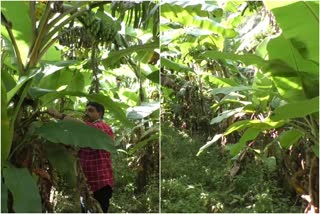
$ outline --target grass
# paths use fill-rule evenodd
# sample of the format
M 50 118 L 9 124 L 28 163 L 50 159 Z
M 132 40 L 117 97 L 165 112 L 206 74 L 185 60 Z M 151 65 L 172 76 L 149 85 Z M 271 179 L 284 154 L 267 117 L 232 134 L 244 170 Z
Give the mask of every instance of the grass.
M 191 137 L 187 134 L 163 123 L 162 130 L 161 149 L 162 153 L 161 168 L 161 197 L 162 195 L 161 211 L 175 213 L 182 212 L 186 213 L 199 212 L 205 213 L 210 212 L 222 212 L 229 213 L 234 212 L 241 213 L 258 212 L 262 213 L 269 212 L 303 212 L 302 206 L 295 205 L 296 199 L 284 189 L 277 179 L 276 173 L 272 172 L 268 173 L 266 166 L 262 165 L 262 162 L 253 160 L 247 161 L 241 165 L 241 170 L 236 176 L 231 178 L 229 174 L 232 164 L 231 160 L 227 153 L 223 153 L 217 144 L 210 147 L 197 157 L 196 155 L 200 147 L 206 142 L 202 137 L 195 136 Z
M 134 157 L 130 157 L 123 153 L 119 153 L 113 157 L 114 180 L 115 184 L 114 189 L 113 196 L 110 201 L 109 213 L 159 213 L 159 181 L 158 176 L 154 176 L 150 178 L 145 192 L 139 193 L 136 192 L 136 181 L 137 173 L 138 169 L 134 167 L 130 167 L 130 163 L 131 163 Z

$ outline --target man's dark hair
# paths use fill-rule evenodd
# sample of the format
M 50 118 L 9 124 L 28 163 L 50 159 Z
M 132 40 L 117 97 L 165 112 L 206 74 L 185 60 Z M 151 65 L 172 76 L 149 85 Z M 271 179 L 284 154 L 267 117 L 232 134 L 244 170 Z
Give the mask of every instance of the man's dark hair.
M 104 106 L 99 103 L 95 102 L 88 102 L 86 106 L 86 107 L 90 105 L 91 106 L 95 107 L 97 111 L 97 112 L 102 113 L 101 116 L 101 118 L 103 118 L 105 109 Z

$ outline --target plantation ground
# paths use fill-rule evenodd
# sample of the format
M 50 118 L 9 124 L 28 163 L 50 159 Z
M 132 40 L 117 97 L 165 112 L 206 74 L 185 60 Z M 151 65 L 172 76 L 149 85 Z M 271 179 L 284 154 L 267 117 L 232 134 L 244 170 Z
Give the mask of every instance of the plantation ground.
M 159 182 L 158 177 L 152 176 L 147 186 L 145 192 L 137 192 L 136 189 L 137 170 L 133 169 L 128 166 L 132 158 L 123 153 L 119 153 L 113 157 L 113 165 L 115 180 L 115 184 L 113 196 L 110 201 L 110 205 L 109 210 L 110 213 L 121 213 L 125 212 L 134 213 L 157 213 L 159 210 Z
M 161 174 L 162 212 L 182 212 L 186 213 L 199 212 L 222 212 L 226 213 L 241 212 L 283 212 L 292 213 L 303 212 L 303 205 L 298 203 L 302 201 L 293 194 L 285 191 L 278 179 L 277 172 L 271 173 L 267 173 L 266 166 L 257 161 L 248 161 L 242 165 L 240 171 L 235 177 L 231 178 L 229 172 L 233 164 L 227 152 L 223 152 L 219 146 L 215 145 L 211 147 L 197 157 L 196 154 L 205 141 L 203 137 L 196 136 L 190 137 L 188 134 L 181 132 L 167 124 L 163 124 L 161 144 L 162 152 Z

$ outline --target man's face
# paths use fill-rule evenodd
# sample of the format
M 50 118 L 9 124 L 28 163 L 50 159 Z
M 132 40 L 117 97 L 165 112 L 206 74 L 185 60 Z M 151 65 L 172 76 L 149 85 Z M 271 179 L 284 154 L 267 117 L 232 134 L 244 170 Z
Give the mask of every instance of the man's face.
M 98 112 L 94 106 L 88 105 L 86 108 L 84 117 L 84 121 L 92 122 L 96 120 L 101 118 L 101 113 Z

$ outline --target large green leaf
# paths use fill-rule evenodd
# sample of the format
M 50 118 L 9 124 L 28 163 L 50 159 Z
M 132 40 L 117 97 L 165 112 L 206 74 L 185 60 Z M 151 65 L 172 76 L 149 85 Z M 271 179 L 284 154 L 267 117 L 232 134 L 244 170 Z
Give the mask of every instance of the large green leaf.
M 141 62 L 140 65 L 140 71 L 142 72 L 143 76 L 147 76 L 146 77 L 156 71 L 159 71 L 159 66 L 151 64 L 146 64 Z
M 10 122 L 7 113 L 7 97 L 6 89 L 4 85 L 3 80 L 1 80 L 1 164 L 3 167 L 4 162 L 7 158 L 10 152 L 12 141 L 13 132 L 10 129 Z
M 53 46 L 51 46 L 43 55 L 41 58 L 41 63 L 42 61 L 51 62 L 56 62 L 61 60 L 61 52 L 56 48 Z
M 1 182 L 1 213 L 8 213 L 8 205 L 7 207 L 8 199 L 8 190 L 6 186 L 3 182 L 3 179 Z
M 69 85 L 68 86 L 67 90 L 70 91 L 76 91 L 83 92 L 84 90 L 85 82 L 84 77 L 81 72 L 78 71 L 74 71 L 74 73 L 72 77 L 72 79 Z
M 154 83 L 159 84 L 160 75 L 160 71 L 159 70 L 155 70 L 157 71 L 154 71 L 146 76 L 146 78 L 150 80 Z
M 131 106 L 137 105 L 137 104 L 139 101 L 140 100 L 139 95 L 135 89 L 135 91 L 125 88 L 121 88 L 120 91 L 119 96 L 121 100 L 125 100 L 126 103 Z
M 71 82 L 73 77 L 73 72 L 69 69 L 62 66 L 50 65 L 46 65 L 40 74 L 38 74 L 35 78 L 39 83 L 39 87 L 49 89 L 57 89 L 62 86 L 66 86 L 70 85 Z
M 295 144 L 304 134 L 304 133 L 299 130 L 295 129 L 292 129 L 281 133 L 278 139 L 279 139 L 280 145 L 284 148 L 288 149 L 290 146 Z
M 73 60 L 67 61 L 60 61 L 56 62 L 44 63 L 41 68 L 41 72 L 34 77 L 34 83 L 36 90 L 33 89 L 29 91 L 29 95 L 33 96 L 33 92 L 37 95 L 41 96 L 46 95 L 45 90 L 58 90 L 60 91 L 65 89 L 70 90 L 70 88 L 82 88 L 75 85 L 78 81 L 81 85 L 81 77 L 72 75 L 77 71 L 72 71 L 68 66 L 77 64 L 77 61 Z M 54 98 L 54 94 L 50 94 L 50 95 L 39 98 L 42 103 L 48 103 Z M 73 81 L 73 77 L 78 80 Z M 36 93 L 39 92 L 40 94 Z
M 177 42 L 178 44 L 179 38 L 183 37 L 184 30 L 182 29 L 172 29 L 165 31 L 165 29 L 162 29 L 160 30 L 167 33 L 164 33 L 162 37 L 162 34 L 160 38 L 161 42 L 161 48 L 162 50 L 168 47 L 166 46 L 172 43 Z M 190 45 L 194 42 L 184 41 L 187 45 L 191 44 Z M 166 55 L 163 54 L 166 52 L 162 51 L 161 50 L 161 55 L 165 57 Z M 164 28 L 162 23 L 161 28 Z M 169 23 L 170 23 L 169 19 L 168 22 Z M 177 52 L 176 54 L 178 54 Z
M 275 62 L 280 62 L 281 60 L 282 64 L 276 63 L 278 64 L 272 64 L 271 66 L 275 67 L 274 69 L 289 73 L 290 72 L 296 71 L 305 72 L 309 73 L 314 74 L 318 72 L 318 64 L 312 61 L 304 59 L 297 49 L 288 38 L 286 38 L 282 33 L 281 35 L 277 37 L 270 40 L 267 46 L 268 56 L 269 60 L 276 60 Z M 288 66 L 284 67 L 283 66 L 287 65 Z M 283 51 L 278 51 L 281 50 Z M 283 67 L 282 69 L 281 66 Z M 289 68 L 287 67 L 290 66 Z
M 284 98 L 288 100 L 292 100 L 310 98 L 314 97 L 318 95 L 319 87 L 319 78 L 318 74 L 319 66 L 318 64 L 312 61 L 304 59 L 298 51 L 292 44 L 293 43 L 282 35 L 278 37 L 273 39 L 268 43 L 267 47 L 270 63 L 263 67 L 263 70 L 272 74 L 276 86 L 279 92 Z M 279 51 L 279 49 L 284 50 L 286 51 Z
M 282 126 L 286 123 L 283 120 L 275 121 L 268 119 L 263 120 L 265 121 L 257 120 L 244 120 L 236 122 L 229 126 L 227 130 L 224 133 L 224 135 L 227 135 L 235 131 L 239 131 L 249 127 L 252 128 L 260 130 L 267 130 L 277 128 Z
M 291 102 L 282 106 L 279 107 L 274 110 L 274 115 L 270 117 L 273 120 L 284 120 L 296 118 L 304 117 L 313 113 L 315 113 L 319 112 L 319 96 L 317 97 L 312 99 L 300 101 Z
M 57 93 L 57 91 L 56 90 L 48 89 L 41 88 L 35 87 L 33 87 L 29 89 L 28 94 L 34 99 L 40 98 L 40 97 L 45 95 L 49 93 Z
M 86 148 L 87 147 L 95 149 L 101 149 L 106 150 L 110 152 L 115 152 L 113 140 L 110 136 L 106 134 L 102 131 L 96 128 L 87 125 L 80 122 L 63 120 L 56 122 L 49 122 L 36 129 L 35 134 L 43 137 L 49 141 L 53 143 L 62 143 L 66 145 L 71 145 L 82 148 Z
M 240 55 L 232 53 L 227 53 L 216 51 L 204 51 L 200 56 L 201 58 L 220 59 L 227 59 L 235 61 L 240 61 L 247 65 L 257 65 L 258 67 L 263 66 L 267 64 L 267 61 L 256 55 L 252 54 L 244 54 Z
M 206 144 L 200 148 L 196 156 L 199 156 L 203 151 L 214 143 L 218 141 L 222 136 L 223 138 L 223 134 L 216 134 L 210 141 L 206 142 Z
M 262 89 L 260 90 L 256 90 L 252 95 L 252 99 L 254 102 L 254 104 L 258 105 L 260 109 L 266 109 L 267 105 L 268 107 L 270 96 L 271 98 L 274 91 L 273 88 L 273 84 L 272 80 L 266 75 L 264 73 L 263 75 L 261 71 L 257 71 L 254 78 L 253 82 L 252 87 L 258 89 Z
M 42 208 L 41 199 L 38 188 L 36 182 L 29 172 L 26 168 L 16 168 L 11 165 L 7 165 L 3 170 L 3 175 L 5 180 L 5 184 L 13 195 L 13 207 L 15 212 L 20 213 L 42 213 Z
M 220 94 L 230 94 L 231 92 L 240 91 L 255 90 L 257 89 L 254 89 L 250 86 L 243 86 L 239 85 L 241 86 L 229 87 L 216 88 L 209 90 L 213 95 Z
M 127 116 L 129 119 L 136 120 L 140 120 L 147 117 L 160 108 L 160 103 L 156 102 L 154 103 L 143 103 L 139 106 L 132 107 L 128 109 L 127 110 Z
M 248 128 L 243 134 L 238 142 L 235 144 L 228 145 L 227 147 L 230 151 L 230 155 L 233 156 L 237 155 L 246 145 L 246 141 L 247 142 L 256 138 L 261 131 L 261 130 L 253 128 Z
M 260 68 L 266 73 L 270 73 L 274 76 L 292 76 L 298 76 L 297 71 L 301 71 L 301 74 L 307 75 L 311 73 L 315 73 L 317 71 L 318 67 L 315 63 L 299 58 L 299 53 L 296 53 L 293 58 L 292 55 L 295 53 L 284 38 L 280 36 L 275 39 L 271 40 L 268 45 L 269 61 L 264 60 L 264 59 L 257 55 L 251 54 L 243 54 L 241 55 L 232 53 L 228 53 L 216 51 L 205 51 L 199 56 L 204 59 L 206 58 L 215 59 L 227 59 L 235 61 L 240 61 L 247 65 L 255 65 Z M 288 51 L 279 52 L 279 47 L 283 49 Z M 283 45 L 287 44 L 287 46 Z
M 288 8 L 294 8 L 293 10 L 300 10 L 305 12 L 309 18 L 313 10 L 318 11 L 318 5 L 314 3 L 300 2 L 293 3 L 293 1 L 275 2 L 267 1 L 266 4 L 272 9 L 274 9 L 279 12 L 275 12 L 276 18 L 281 24 L 282 30 L 282 34 L 275 38 L 267 38 L 258 46 L 256 53 L 264 58 L 268 58 L 272 61 L 264 67 L 263 70 L 272 74 L 272 76 L 277 76 L 273 80 L 279 92 L 284 99 L 289 100 L 293 100 L 311 98 L 318 96 L 319 86 L 319 78 L 318 74 L 319 68 L 318 59 L 311 59 L 309 55 L 309 48 L 313 49 L 311 56 L 318 54 L 318 49 L 319 45 L 315 35 L 319 35 L 318 30 L 318 17 L 313 17 L 312 21 L 307 24 L 298 25 L 291 20 L 296 20 L 298 16 L 291 12 L 284 15 L 280 11 L 287 12 L 292 11 Z M 300 22 L 305 22 L 305 17 L 302 19 L 298 18 Z M 302 15 L 301 11 L 298 15 Z M 304 31 L 306 27 L 308 30 Z M 310 31 L 315 31 L 311 33 Z
M 150 51 L 151 52 L 138 52 L 135 58 L 135 60 L 141 63 L 147 63 L 151 60 L 154 55 L 154 52 Z
M 255 52 L 255 54 L 260 57 L 266 60 L 268 59 L 268 55 L 267 46 L 269 42 L 272 39 L 268 37 L 267 37 L 256 47 Z
M 230 53 L 226 53 L 215 51 L 206 51 L 201 54 L 201 58 L 220 59 L 229 59 L 234 61 L 238 60 L 242 62 L 247 65 L 255 65 L 262 69 L 264 73 L 268 74 L 272 76 L 275 84 L 279 92 L 284 98 L 288 100 L 311 98 L 317 96 L 319 87 L 318 79 L 319 79 L 315 71 L 318 71 L 318 66 L 313 63 L 313 62 L 298 58 L 299 54 L 300 53 L 296 53 L 295 57 L 292 58 L 292 54 L 290 54 L 290 51 L 279 52 L 279 47 L 282 47 L 285 42 L 275 45 L 273 44 L 279 40 L 274 40 L 270 42 L 272 48 L 269 52 L 271 60 L 266 61 L 258 56 L 250 54 L 241 55 Z M 295 68 L 289 67 L 292 62 L 295 66 Z M 281 48 L 286 50 L 290 50 L 293 48 Z M 283 53 L 285 54 L 278 54 Z
M 17 59 L 15 55 L 15 53 L 12 42 L 8 39 L 7 38 L 2 36 L 3 44 L 2 42 L 3 53 L 2 53 L 3 55 L 8 54 L 8 56 L 7 57 L 3 57 L 3 64 L 2 67 L 4 67 L 3 65 L 5 65 L 9 67 L 11 69 L 15 71 L 19 71 L 18 66 Z
M 164 16 L 168 13 L 174 11 L 174 12 L 182 8 L 187 11 L 191 15 L 198 15 L 204 17 L 208 17 L 209 13 L 214 16 L 217 17 L 221 17 L 223 13 L 223 9 L 218 6 L 217 2 L 213 1 L 200 0 L 196 1 L 175 1 L 169 0 L 171 1 L 161 1 L 162 5 L 161 6 L 161 12 Z
M 287 39 L 294 43 L 297 48 L 302 55 L 306 59 L 310 59 L 315 62 L 319 62 L 319 4 L 313 1 L 298 1 L 264 1 L 264 3 L 269 10 L 271 10 L 275 17 L 277 22 L 281 28 L 284 35 Z
M 29 9 L 29 1 L 3 1 L 1 4 L 1 11 L 4 15 L 12 24 L 12 31 L 15 38 L 21 55 L 22 63 L 26 64 L 27 59 L 29 50 L 32 42 L 32 27 Z M 3 24 L 2 26 L 1 34 L 7 38 L 9 38 L 9 35 Z
M 6 90 L 6 91 L 10 91 L 12 89 L 16 86 L 16 83 L 12 76 L 6 71 L 2 70 L 1 73 L 1 78 L 5 86 Z
M 155 42 L 148 44 L 138 45 L 132 46 L 122 50 L 115 51 L 111 51 L 106 59 L 103 59 L 102 62 L 106 68 L 107 68 L 119 61 L 121 57 L 123 57 L 131 54 L 137 52 L 148 52 L 153 51 L 158 48 L 159 48 L 159 42 L 155 41 L 157 42 Z
M 221 113 L 216 117 L 211 120 L 210 123 L 211 124 L 213 124 L 221 122 L 221 121 L 230 117 L 236 114 L 237 113 L 241 112 L 243 109 L 243 107 L 240 107 L 235 109 L 229 110 L 227 110 Z
M 305 94 L 304 94 L 301 80 L 297 77 L 273 77 L 272 80 L 273 80 L 275 85 L 278 92 L 284 100 L 290 101 L 297 100 L 302 100 L 306 99 Z
M 238 86 L 238 84 L 234 79 L 228 78 L 219 77 L 213 76 L 210 74 L 208 75 L 204 75 L 204 80 L 209 83 L 215 84 L 218 87 L 216 88 L 225 87 Z
M 77 184 L 76 169 L 76 160 L 74 156 L 71 152 L 66 149 L 64 145 L 61 144 L 45 143 L 44 148 L 45 151 L 48 159 L 51 165 L 55 168 L 62 179 L 66 181 L 69 187 L 73 188 Z
M 176 72 L 184 72 L 193 71 L 193 69 L 185 65 L 174 62 L 165 58 L 161 57 L 161 66 L 163 66 L 167 68 L 167 69 L 171 69 L 175 71 Z
M 41 64 L 40 72 L 35 77 L 35 83 L 39 84 L 40 87 L 50 89 L 55 89 L 60 86 L 64 84 L 68 84 L 72 80 L 72 76 L 73 74 L 69 66 L 76 66 L 81 62 L 74 60 L 67 60 L 65 61 L 49 61 L 51 62 L 46 61 L 42 61 Z
M 7 102 L 9 102 L 19 90 L 23 85 L 24 85 L 38 73 L 38 71 L 36 71 L 31 74 L 27 76 L 21 76 L 16 85 L 9 91 L 8 90 L 7 97 Z
M 120 121 L 125 125 L 129 127 L 133 126 L 132 122 L 131 122 L 127 119 L 125 114 L 120 105 L 112 100 L 110 97 L 100 94 L 87 94 L 82 92 L 60 91 L 61 92 L 49 90 L 37 88 L 32 88 L 32 90 L 28 92 L 35 98 L 38 98 L 45 95 L 51 95 L 51 100 L 57 99 L 66 95 L 71 96 L 85 97 L 91 101 L 94 101 L 100 103 L 105 106 L 108 111 L 112 114 Z
M 215 15 L 222 15 L 221 8 L 217 7 L 218 6 L 212 5 L 216 2 L 212 2 L 213 4 L 208 7 L 206 6 L 209 5 L 205 3 L 185 1 L 170 1 L 161 5 L 161 16 L 168 19 L 171 22 L 180 23 L 186 27 L 198 27 L 204 30 L 209 30 L 216 34 L 221 35 L 227 38 L 234 38 L 237 34 L 234 29 L 228 28 L 217 22 L 211 18 L 209 18 L 210 10 L 214 13 L 214 11 L 219 12 Z M 199 10 L 201 7 L 201 11 Z

